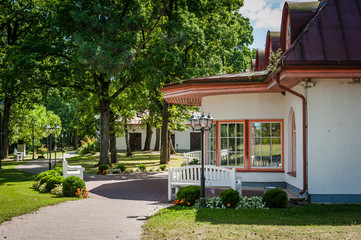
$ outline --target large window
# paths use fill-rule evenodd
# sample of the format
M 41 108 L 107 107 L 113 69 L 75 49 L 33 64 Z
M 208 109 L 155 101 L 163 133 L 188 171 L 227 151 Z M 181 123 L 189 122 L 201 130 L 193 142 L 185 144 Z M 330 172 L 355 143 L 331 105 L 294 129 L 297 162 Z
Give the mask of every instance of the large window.
M 213 125 L 212 129 L 206 132 L 206 147 L 207 151 L 206 160 L 206 164 L 211 165 L 215 165 L 216 163 L 216 125 Z
M 244 123 L 220 123 L 220 153 L 219 151 L 220 165 L 225 166 L 237 167 L 244 168 Z
M 281 122 L 260 122 L 252 121 L 250 125 L 250 138 L 251 160 L 251 168 L 282 168 L 282 126 Z

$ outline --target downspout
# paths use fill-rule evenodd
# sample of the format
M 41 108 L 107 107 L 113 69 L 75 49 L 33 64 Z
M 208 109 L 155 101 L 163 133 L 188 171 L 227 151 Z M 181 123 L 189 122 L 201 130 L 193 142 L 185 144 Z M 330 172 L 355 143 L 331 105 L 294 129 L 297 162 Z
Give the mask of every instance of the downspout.
M 302 100 L 302 109 L 303 119 L 302 123 L 303 133 L 303 189 L 300 193 L 300 195 L 303 195 L 306 191 L 308 186 L 307 181 L 307 147 L 306 132 L 307 128 L 306 123 L 307 122 L 306 115 L 306 107 L 307 103 L 305 97 L 301 94 L 281 84 L 279 80 L 279 77 L 276 77 L 276 82 L 279 88 L 288 92 L 298 97 Z

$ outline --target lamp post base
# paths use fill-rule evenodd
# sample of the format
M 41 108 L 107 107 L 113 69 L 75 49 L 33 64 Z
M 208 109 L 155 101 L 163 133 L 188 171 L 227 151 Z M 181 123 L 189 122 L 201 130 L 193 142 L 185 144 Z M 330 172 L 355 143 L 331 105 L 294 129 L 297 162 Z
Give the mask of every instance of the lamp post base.
M 52 166 L 51 161 L 49 161 L 49 170 L 51 170 Z
M 205 197 L 201 197 L 200 200 L 200 206 L 201 208 L 205 208 L 206 206 L 206 198 Z

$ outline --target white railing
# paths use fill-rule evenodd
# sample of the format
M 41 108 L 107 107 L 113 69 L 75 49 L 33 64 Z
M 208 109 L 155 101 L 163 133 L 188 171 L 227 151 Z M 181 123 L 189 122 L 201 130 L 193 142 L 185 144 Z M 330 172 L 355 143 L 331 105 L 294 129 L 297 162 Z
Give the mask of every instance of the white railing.
M 175 195 L 179 189 L 179 187 L 193 185 L 200 185 L 201 169 L 201 165 L 191 165 L 175 168 L 168 168 L 168 198 L 170 202 L 173 195 Z M 204 165 L 205 184 L 206 186 L 219 187 L 229 187 L 238 191 L 239 191 L 241 195 L 242 187 L 241 178 L 236 179 L 236 168 L 230 169 L 221 167 L 209 165 Z M 174 194 L 173 193 L 172 189 L 176 189 Z
M 191 152 L 183 153 L 183 161 L 185 165 L 189 165 L 192 161 L 196 160 L 198 163 L 201 159 L 201 151 L 193 151 Z

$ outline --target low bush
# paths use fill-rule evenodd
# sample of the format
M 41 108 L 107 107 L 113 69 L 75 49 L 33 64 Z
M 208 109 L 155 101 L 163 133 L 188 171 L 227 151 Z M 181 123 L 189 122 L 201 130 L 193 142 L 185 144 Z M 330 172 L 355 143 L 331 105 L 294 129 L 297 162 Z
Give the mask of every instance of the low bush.
M 287 207 L 288 203 L 288 199 L 287 194 L 286 192 L 278 188 L 273 189 L 269 190 L 263 195 L 263 200 L 265 204 L 266 207 L 271 208 L 283 208 Z
M 33 184 L 33 189 L 37 190 L 38 191 L 39 191 L 40 183 L 40 179 L 39 181 L 35 181 Z
M 144 164 L 139 164 L 138 167 L 141 172 L 145 172 L 146 170 L 146 165 Z
M 100 164 L 102 165 L 99 165 L 97 174 L 107 175 L 106 174 L 108 173 L 109 165 L 105 164 Z
M 53 188 L 50 192 L 53 196 L 54 195 L 58 197 L 62 197 L 63 195 L 63 186 L 61 185 L 57 185 L 57 186 Z
M 86 137 L 84 141 L 81 141 L 81 147 L 79 147 L 78 152 L 81 155 L 89 154 L 89 153 L 93 154 L 100 151 L 100 145 L 98 140 L 94 138 L 92 139 L 88 137 Z
M 244 196 L 246 197 L 241 197 L 237 207 L 236 206 L 236 210 L 247 209 L 267 209 L 267 207 L 266 207 L 262 197 L 255 197 L 257 196 L 250 197 Z
M 47 170 L 49 171 L 45 171 L 38 174 L 35 180 L 38 181 L 42 178 L 48 175 L 52 175 L 55 176 L 59 175 L 59 172 L 58 172 L 54 170 Z
M 41 193 L 46 193 L 47 191 L 46 187 L 46 183 L 44 183 L 40 185 L 38 191 Z
M 53 176 L 47 180 L 46 185 L 46 189 L 49 193 L 54 187 L 55 189 L 56 185 L 60 185 L 63 181 L 65 179 L 61 176 Z
M 48 180 L 49 179 L 55 176 L 53 175 L 47 175 L 45 176 L 40 179 L 40 185 L 44 184 L 45 183 L 46 184 Z
M 121 172 L 126 172 L 127 166 L 126 168 L 125 164 L 119 164 L 118 163 L 117 168 L 121 170 Z
M 239 202 L 240 200 L 240 196 L 238 191 L 237 190 L 229 189 L 228 190 L 222 191 L 219 195 L 220 199 L 221 198 L 223 205 L 229 208 L 235 208 Z
M 192 206 L 195 204 L 196 200 L 200 198 L 200 186 L 186 186 L 188 187 L 184 187 L 180 188 L 176 195 L 177 200 L 173 203 L 176 205 Z
M 160 165 L 159 168 L 163 171 L 165 171 L 166 167 L 166 165 L 164 164 Z
M 58 173 L 59 173 L 60 176 L 63 176 L 63 167 L 55 167 L 54 170 L 55 171 Z
M 86 189 L 85 181 L 80 178 L 75 176 L 70 176 L 66 178 L 65 178 L 63 182 L 63 195 L 66 197 L 71 197 L 76 196 L 77 191 L 78 187 L 80 189 Z

